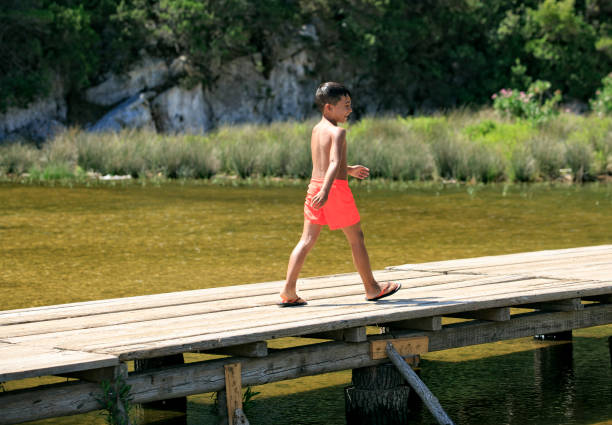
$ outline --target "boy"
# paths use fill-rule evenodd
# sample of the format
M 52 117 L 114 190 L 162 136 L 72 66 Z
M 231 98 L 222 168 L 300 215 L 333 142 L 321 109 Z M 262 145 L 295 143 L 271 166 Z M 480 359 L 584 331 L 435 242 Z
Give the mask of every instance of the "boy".
M 321 231 L 323 225 L 327 224 L 331 230 L 342 229 L 351 247 L 354 263 L 363 281 L 367 300 L 374 301 L 391 295 L 400 289 L 401 284 L 392 282 L 380 284 L 374 279 L 360 224 L 360 218 L 348 182 L 348 175 L 361 179 L 369 177 L 369 169 L 361 165 L 347 166 L 346 130 L 336 125 L 340 122 L 346 122 L 352 111 L 350 90 L 338 83 L 328 82 L 320 85 L 316 92 L 315 101 L 322 113 L 321 121 L 312 129 L 311 144 L 313 170 L 304 206 L 304 226 L 301 238 L 291 254 L 284 288 L 281 292 L 281 307 L 301 306 L 307 304 L 296 292 L 296 282 L 305 258 L 314 245 Z

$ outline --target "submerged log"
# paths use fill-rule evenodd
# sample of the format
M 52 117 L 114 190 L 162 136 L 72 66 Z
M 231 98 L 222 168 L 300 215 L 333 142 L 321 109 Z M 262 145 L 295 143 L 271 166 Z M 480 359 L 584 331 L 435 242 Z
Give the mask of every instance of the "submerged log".
M 352 374 L 352 381 L 353 385 L 345 388 L 345 408 L 347 425 L 396 425 L 409 423 L 410 418 L 414 418 L 416 412 L 420 412 L 420 402 L 418 398 L 413 397 L 410 387 L 406 384 L 402 376 L 392 364 L 387 363 L 383 365 L 353 369 Z

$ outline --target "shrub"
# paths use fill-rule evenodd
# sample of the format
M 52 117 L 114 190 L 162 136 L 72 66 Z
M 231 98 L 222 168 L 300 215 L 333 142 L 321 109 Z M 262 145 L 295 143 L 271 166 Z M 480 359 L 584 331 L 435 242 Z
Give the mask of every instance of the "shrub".
M 592 179 L 594 166 L 594 155 L 593 148 L 587 143 L 580 141 L 572 141 L 566 144 L 565 159 L 566 164 L 571 168 L 575 181 L 580 182 Z
M 25 172 L 31 168 L 36 164 L 40 162 L 41 152 L 35 147 L 18 143 L 0 146 L 0 174 L 14 174 L 19 175 Z
M 513 175 L 513 179 L 520 182 L 534 182 L 538 177 L 538 169 L 537 162 L 529 150 L 524 146 L 522 146 L 514 151 L 511 159 L 511 163 Z
M 494 108 L 502 115 L 518 118 L 528 119 L 537 122 L 543 122 L 548 120 L 553 116 L 558 114 L 557 106 L 561 99 L 561 92 L 558 90 L 547 97 L 546 95 L 551 86 L 550 82 L 538 80 L 530 85 L 527 92 L 510 89 L 501 89 L 499 93 L 491 95 L 494 102 Z
M 543 178 L 555 179 L 560 176 L 560 170 L 565 166 L 565 146 L 563 142 L 549 139 L 545 137 L 531 140 L 528 144 L 528 148 L 531 155 L 535 159 L 539 176 Z
M 612 114 L 612 72 L 602 79 L 602 88 L 598 89 L 594 98 L 590 100 L 590 105 L 592 110 L 601 116 L 607 114 Z

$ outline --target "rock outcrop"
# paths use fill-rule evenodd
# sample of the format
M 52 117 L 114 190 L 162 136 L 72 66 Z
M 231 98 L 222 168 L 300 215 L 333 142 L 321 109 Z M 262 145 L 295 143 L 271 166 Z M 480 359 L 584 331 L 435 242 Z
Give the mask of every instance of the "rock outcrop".
M 101 107 L 111 107 L 99 120 L 88 124 L 80 123 L 89 131 L 118 131 L 128 128 L 175 133 L 183 132 L 203 133 L 220 125 L 244 123 L 265 123 L 273 121 L 292 119 L 303 119 L 315 113 L 312 96 L 319 81 L 314 77 L 314 64 L 302 44 L 295 40 L 287 45 L 279 42 L 272 56 L 266 60 L 266 68 L 262 57 L 259 53 L 235 59 L 217 69 L 215 82 L 204 89 L 201 83 L 190 89 L 182 88 L 180 79 L 192 72 L 189 61 L 184 55 L 171 60 L 147 57 L 140 60 L 123 75 L 107 74 L 102 82 L 85 90 L 80 96 L 89 104 L 92 113 Z M 22 138 L 39 140 L 50 138 L 67 123 L 67 105 L 64 93 L 56 91 L 50 98 L 35 102 L 25 109 L 11 109 L 0 116 L 0 139 Z M 305 26 L 299 35 L 301 39 L 318 40 L 313 26 Z
M 26 108 L 10 108 L 4 113 L 0 115 L 0 140 L 27 139 L 39 142 L 51 138 L 59 131 L 63 130 L 67 115 L 67 106 L 64 96 L 63 86 L 59 78 L 55 79 L 51 95 L 47 98 L 38 100 L 32 103 Z
M 103 82 L 85 91 L 85 99 L 89 102 L 97 105 L 106 106 L 110 106 L 128 98 L 138 94 L 146 90 L 151 90 L 162 85 L 167 81 L 169 73 L 169 67 L 163 59 L 155 58 L 145 58 L 134 66 L 124 75 L 109 74 Z
M 151 112 L 149 103 L 147 99 L 147 93 L 142 93 L 131 97 L 110 111 L 95 124 L 87 129 L 95 132 L 112 131 L 120 131 L 123 129 L 142 129 L 151 131 L 155 131 L 156 129 Z
M 163 92 L 152 101 L 152 107 L 158 130 L 163 132 L 174 133 L 184 132 L 191 133 L 203 133 L 211 128 L 210 109 L 204 99 L 202 85 L 200 84 L 190 90 L 185 89 L 176 86 Z

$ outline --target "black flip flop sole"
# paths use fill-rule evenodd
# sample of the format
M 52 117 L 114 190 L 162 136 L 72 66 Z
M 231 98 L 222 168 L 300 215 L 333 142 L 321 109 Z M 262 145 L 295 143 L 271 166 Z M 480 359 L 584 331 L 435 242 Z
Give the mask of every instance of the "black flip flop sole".
M 366 301 L 376 301 L 381 299 L 392 295 L 399 291 L 399 290 L 401 287 L 401 283 L 397 282 L 397 284 L 398 286 L 393 290 L 389 292 L 371 299 L 370 299 L 366 297 Z

